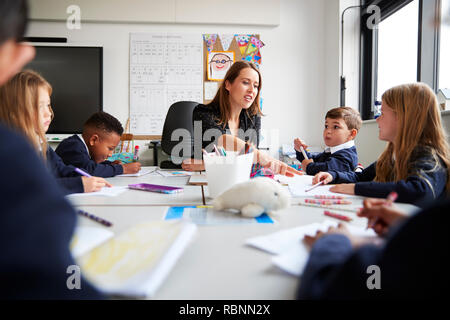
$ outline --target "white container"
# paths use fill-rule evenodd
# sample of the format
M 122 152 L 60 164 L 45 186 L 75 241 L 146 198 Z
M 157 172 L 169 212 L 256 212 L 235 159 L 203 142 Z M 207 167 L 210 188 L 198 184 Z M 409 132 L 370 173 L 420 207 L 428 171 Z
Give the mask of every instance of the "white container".
M 249 180 L 253 161 L 253 153 L 254 152 L 242 155 L 236 155 L 236 153 L 227 152 L 227 156 L 207 155 L 203 157 L 208 185 L 209 195 L 213 199 L 236 184 Z

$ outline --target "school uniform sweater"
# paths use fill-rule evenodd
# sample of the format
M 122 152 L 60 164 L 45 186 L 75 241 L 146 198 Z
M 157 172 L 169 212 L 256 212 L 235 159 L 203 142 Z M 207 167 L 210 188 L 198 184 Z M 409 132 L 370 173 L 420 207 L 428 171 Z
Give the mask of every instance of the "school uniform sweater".
M 22 136 L 11 132 L 0 125 L 0 152 L 9 169 L 4 171 L 2 177 L 5 182 L 0 184 L 0 281 L 1 285 L 0 300 L 9 299 L 97 299 L 102 298 L 101 294 L 88 282 L 84 279 L 81 272 L 81 289 L 68 290 L 67 281 L 71 274 L 66 272 L 68 267 L 76 264 L 69 250 L 69 246 L 76 223 L 77 216 L 73 208 L 64 198 L 55 181 L 35 151 Z
M 354 250 L 348 238 L 342 235 L 327 235 L 317 240 L 311 251 L 309 259 L 301 277 L 298 293 L 298 299 L 322 300 L 369 299 L 429 299 L 442 298 L 443 294 L 448 291 L 450 283 L 449 278 L 442 273 L 446 268 L 446 262 L 450 257 L 448 246 L 450 240 L 448 231 L 450 204 L 448 198 L 411 217 L 391 230 L 384 245 L 380 246 L 366 245 Z M 374 288 L 378 281 L 379 289 Z
M 322 171 L 324 172 L 332 170 L 340 171 L 345 172 L 350 171 L 354 171 L 358 163 L 358 157 L 356 148 L 354 144 L 353 140 L 336 147 L 327 148 L 325 152 L 313 155 L 305 150 L 306 153 L 309 159 L 313 159 L 315 162 L 308 164 L 305 171 L 309 175 L 314 175 Z M 303 153 L 296 150 L 296 157 L 300 162 L 304 160 Z M 335 148 L 338 151 L 334 151 Z
M 66 194 L 75 193 L 80 193 L 84 192 L 84 189 L 81 177 L 75 170 L 75 167 L 71 165 L 66 165 L 62 160 L 50 146 L 49 146 L 46 154 L 47 158 L 47 165 L 50 171 L 56 179 L 57 183 L 63 188 L 62 192 Z
M 447 178 L 447 169 L 441 159 L 437 164 L 430 148 L 419 147 L 412 153 L 409 165 L 409 173 L 407 179 L 394 182 L 375 182 L 373 181 L 376 176 L 376 162 L 372 164 L 361 172 L 341 172 L 334 170 L 328 171 L 333 177 L 332 183 L 355 183 L 355 194 L 369 197 L 386 198 L 390 192 L 395 191 L 398 193 L 397 201 L 401 202 L 412 203 L 421 206 L 422 202 L 433 200 L 445 195 Z
M 123 167 L 119 164 L 113 164 L 109 161 L 105 161 L 101 163 L 96 163 L 91 157 L 85 144 L 78 135 L 74 135 L 63 140 L 58 146 L 55 151 L 61 158 L 66 165 L 72 165 L 75 167 L 82 169 L 93 176 L 102 177 L 112 177 L 123 173 Z
M 224 134 L 231 134 L 227 123 L 224 128 L 222 124 L 218 124 L 218 120 L 220 119 L 220 108 L 218 104 L 211 103 L 207 105 L 200 104 L 194 108 L 193 115 L 194 128 L 196 121 L 201 122 L 202 130 L 202 148 L 205 149 L 210 143 L 214 143 L 217 138 Z M 248 115 L 247 111 L 243 109 L 240 114 L 239 121 L 239 128 L 238 137 L 244 141 L 247 141 L 259 147 L 259 137 L 261 126 L 261 117 L 256 115 L 252 116 Z M 215 134 L 211 136 L 204 133 L 213 128 L 210 132 Z M 210 152 L 214 150 L 206 150 Z

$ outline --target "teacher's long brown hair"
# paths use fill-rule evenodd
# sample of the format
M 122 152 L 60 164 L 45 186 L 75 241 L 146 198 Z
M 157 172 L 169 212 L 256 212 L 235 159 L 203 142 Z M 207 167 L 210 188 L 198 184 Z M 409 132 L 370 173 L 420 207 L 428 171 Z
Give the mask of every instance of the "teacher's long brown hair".
M 230 118 L 230 113 L 231 107 L 228 90 L 226 90 L 225 85 L 226 81 L 229 81 L 229 83 L 233 83 L 243 69 L 250 68 L 256 71 L 259 77 L 259 81 L 258 92 L 253 103 L 246 111 L 250 117 L 256 115 L 262 115 L 260 104 L 260 94 L 262 83 L 261 75 L 257 67 L 252 63 L 245 61 L 236 61 L 230 68 L 226 74 L 219 88 L 217 93 L 211 103 L 214 104 L 219 105 L 220 111 L 220 117 L 217 123 L 225 127 L 227 123 Z

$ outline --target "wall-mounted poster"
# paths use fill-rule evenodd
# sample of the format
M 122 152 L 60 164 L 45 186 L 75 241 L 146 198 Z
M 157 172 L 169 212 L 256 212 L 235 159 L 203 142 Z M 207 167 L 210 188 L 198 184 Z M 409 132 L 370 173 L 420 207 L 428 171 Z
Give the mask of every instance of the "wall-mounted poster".
M 231 66 L 235 60 L 234 51 L 212 51 L 208 52 L 207 61 L 207 72 L 208 72 L 207 76 L 208 80 L 215 81 L 220 81 L 224 79 L 226 73 Z

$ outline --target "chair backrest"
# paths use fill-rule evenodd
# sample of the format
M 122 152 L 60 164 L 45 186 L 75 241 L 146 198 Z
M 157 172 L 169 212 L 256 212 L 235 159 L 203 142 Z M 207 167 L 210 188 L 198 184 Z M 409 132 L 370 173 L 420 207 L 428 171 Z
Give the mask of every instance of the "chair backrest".
M 167 113 L 164 124 L 161 142 L 161 148 L 166 154 L 171 155 L 172 149 L 182 141 L 183 141 L 184 150 L 189 150 L 189 154 L 184 154 L 182 153 L 176 154 L 182 157 L 190 157 L 193 153 L 193 109 L 200 103 L 189 101 L 180 101 L 171 105 Z M 183 138 L 176 138 L 172 139 L 172 133 L 177 129 L 184 129 L 188 131 L 191 139 L 187 141 Z

